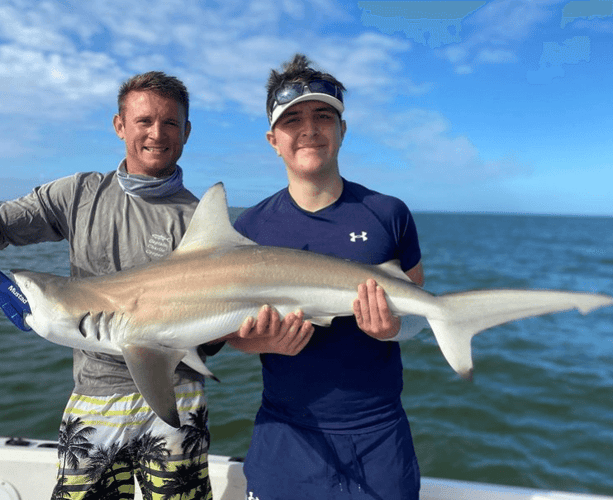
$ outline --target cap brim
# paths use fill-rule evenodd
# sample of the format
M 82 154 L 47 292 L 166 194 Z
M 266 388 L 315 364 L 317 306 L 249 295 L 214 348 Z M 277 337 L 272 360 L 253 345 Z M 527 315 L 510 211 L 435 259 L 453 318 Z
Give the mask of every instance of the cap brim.
M 276 122 L 286 110 L 298 103 L 306 101 L 315 100 L 324 102 L 334 107 L 341 115 L 345 109 L 343 103 L 338 99 L 328 94 L 320 93 L 306 93 L 287 103 L 278 106 L 273 110 L 270 122 L 271 131 Z

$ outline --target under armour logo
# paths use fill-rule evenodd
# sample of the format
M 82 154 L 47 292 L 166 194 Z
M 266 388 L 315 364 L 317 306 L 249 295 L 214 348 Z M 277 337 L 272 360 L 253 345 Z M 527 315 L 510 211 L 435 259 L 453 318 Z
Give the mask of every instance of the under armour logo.
M 259 498 L 253 496 L 253 492 L 249 492 L 249 496 L 248 496 L 247 500 L 259 500 Z
M 362 239 L 362 241 L 366 241 L 368 240 L 366 231 L 362 231 L 361 235 L 356 235 L 356 233 L 354 232 L 350 233 L 351 240 L 349 241 L 353 242 L 356 242 L 358 238 L 359 239 Z

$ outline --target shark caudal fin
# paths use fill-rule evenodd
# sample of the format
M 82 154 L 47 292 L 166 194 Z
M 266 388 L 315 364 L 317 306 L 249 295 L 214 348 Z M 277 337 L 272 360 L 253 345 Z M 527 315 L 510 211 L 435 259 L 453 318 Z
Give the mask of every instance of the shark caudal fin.
M 473 336 L 484 330 L 510 321 L 552 313 L 578 309 L 583 315 L 595 309 L 613 305 L 613 298 L 607 295 L 572 292 L 532 290 L 485 290 L 450 294 L 437 297 L 443 317 L 427 318 L 442 352 L 453 369 L 465 379 L 472 379 L 473 365 L 471 353 L 471 340 Z

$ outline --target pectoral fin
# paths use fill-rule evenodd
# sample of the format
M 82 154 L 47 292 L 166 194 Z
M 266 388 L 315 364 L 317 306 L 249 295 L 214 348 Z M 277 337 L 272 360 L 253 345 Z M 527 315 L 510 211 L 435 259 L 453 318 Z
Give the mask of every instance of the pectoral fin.
M 320 316 L 316 317 L 306 317 L 303 319 L 311 321 L 311 323 L 315 325 L 327 327 L 331 325 L 331 323 L 334 318 L 334 316 Z
M 155 413 L 164 421 L 175 428 L 179 428 L 181 424 L 177 410 L 173 379 L 176 367 L 186 354 L 186 351 L 157 347 L 150 347 L 134 345 L 127 345 L 122 348 L 122 353 L 133 379 L 139 391 Z
M 196 371 L 200 373 L 206 377 L 216 381 L 217 382 L 221 382 L 206 366 L 202 360 L 199 355 L 196 347 L 193 348 L 189 349 L 188 348 L 186 356 L 181 360 L 191 368 Z

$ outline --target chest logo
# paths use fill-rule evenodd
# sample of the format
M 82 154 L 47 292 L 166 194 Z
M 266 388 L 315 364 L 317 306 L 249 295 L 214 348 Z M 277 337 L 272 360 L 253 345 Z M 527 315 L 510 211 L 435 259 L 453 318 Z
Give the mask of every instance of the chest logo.
M 160 258 L 165 256 L 172 251 L 172 238 L 163 235 L 157 234 L 153 234 L 149 240 L 147 244 L 146 253 L 154 258 Z
M 350 240 L 351 242 L 355 242 L 359 239 L 360 239 L 365 242 L 366 241 L 368 240 L 367 233 L 366 231 L 362 231 L 362 233 L 360 234 L 356 234 L 355 232 L 351 232 L 350 235 Z

